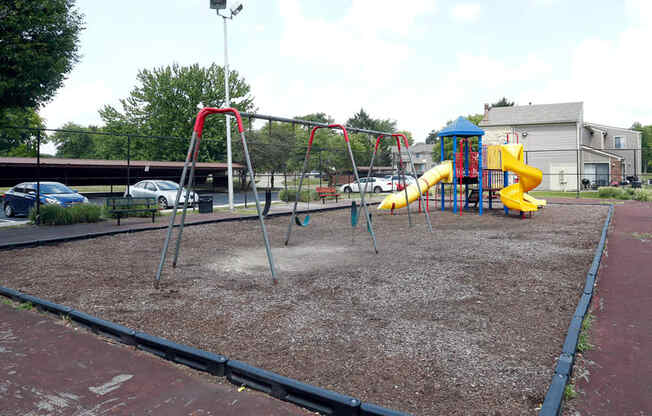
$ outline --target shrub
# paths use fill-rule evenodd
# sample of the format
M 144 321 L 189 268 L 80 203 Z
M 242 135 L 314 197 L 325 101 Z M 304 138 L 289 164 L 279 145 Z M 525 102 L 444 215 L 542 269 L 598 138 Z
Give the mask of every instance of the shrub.
M 646 202 L 652 201 L 652 193 L 644 189 L 636 189 L 633 194 L 632 199 L 639 201 Z
M 316 191 L 312 189 L 306 189 L 302 190 L 299 198 L 300 202 L 306 202 L 318 199 L 318 195 Z M 280 191 L 279 196 L 280 199 L 287 202 L 290 201 L 295 201 L 296 195 L 297 190 L 295 189 L 288 188 L 287 191 L 284 189 Z
M 63 225 L 79 223 L 86 223 L 97 222 L 101 220 L 102 208 L 101 206 L 90 204 L 84 204 L 76 205 L 66 208 L 56 205 L 48 204 L 40 206 L 40 223 L 44 225 Z M 30 211 L 29 218 L 32 223 L 36 223 L 36 216 L 37 210 L 34 208 Z
M 611 198 L 615 199 L 628 200 L 632 199 L 645 202 L 652 201 L 652 194 L 644 189 L 623 188 L 609 187 L 601 187 L 598 191 L 598 196 L 601 198 Z
M 620 188 L 612 187 L 600 187 L 598 190 L 598 196 L 601 198 L 615 198 L 619 200 L 622 195 L 622 191 Z

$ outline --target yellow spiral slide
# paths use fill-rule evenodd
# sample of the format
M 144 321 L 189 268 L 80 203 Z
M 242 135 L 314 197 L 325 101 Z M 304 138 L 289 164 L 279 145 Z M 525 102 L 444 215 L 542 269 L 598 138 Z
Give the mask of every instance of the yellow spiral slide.
M 519 178 L 519 182 L 508 186 L 499 191 L 502 203 L 509 209 L 525 212 L 537 211 L 538 206 L 545 205 L 546 201 L 542 200 L 538 200 L 525 193 L 537 187 L 542 182 L 542 172 L 538 169 L 528 165 L 523 162 L 523 144 L 507 144 L 500 147 L 501 152 L 502 170 L 514 172 Z

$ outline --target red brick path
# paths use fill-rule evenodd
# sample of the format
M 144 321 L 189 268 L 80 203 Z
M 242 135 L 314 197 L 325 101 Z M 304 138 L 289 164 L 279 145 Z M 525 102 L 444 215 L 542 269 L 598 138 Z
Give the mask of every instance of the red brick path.
M 590 342 L 597 347 L 585 354 L 585 358 L 595 363 L 587 366 L 590 373 L 588 383 L 580 378 L 577 387 L 582 394 L 573 402 L 582 416 L 590 415 L 647 416 L 652 415 L 652 204 L 631 201 L 615 207 L 615 213 L 607 240 L 606 253 L 599 270 L 597 292 L 593 299 L 592 311 L 595 317 L 592 327 Z

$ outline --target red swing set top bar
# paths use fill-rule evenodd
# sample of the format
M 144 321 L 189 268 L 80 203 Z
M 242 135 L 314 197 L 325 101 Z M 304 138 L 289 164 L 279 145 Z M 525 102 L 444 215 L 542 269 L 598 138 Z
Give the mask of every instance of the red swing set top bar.
M 241 116 L 237 109 L 233 108 L 225 108 L 223 109 L 207 107 L 200 110 L 198 114 L 195 122 L 194 131 L 197 135 L 198 139 L 200 139 L 203 131 L 204 123 L 206 116 L 210 114 L 221 113 L 233 113 L 233 114 L 237 121 L 239 134 L 244 132 L 244 130 Z
M 337 128 L 342 130 L 344 135 L 345 140 L 348 144 L 349 140 L 348 133 L 346 129 L 343 125 L 339 124 L 329 124 L 331 125 L 323 126 L 316 126 L 311 129 L 310 138 L 309 137 L 308 147 L 308 151 L 310 151 L 314 138 L 314 136 L 317 130 L 321 128 L 330 128 L 332 129 Z
M 380 141 L 383 137 L 388 136 L 395 137 L 397 140 L 397 145 L 400 151 L 400 142 L 399 138 L 402 137 L 404 142 L 404 147 L 405 145 L 406 149 L 409 147 L 408 139 L 407 138 L 404 134 L 400 133 L 396 133 L 394 134 L 383 134 L 379 135 L 376 141 L 375 148 L 376 152 L 377 151 Z

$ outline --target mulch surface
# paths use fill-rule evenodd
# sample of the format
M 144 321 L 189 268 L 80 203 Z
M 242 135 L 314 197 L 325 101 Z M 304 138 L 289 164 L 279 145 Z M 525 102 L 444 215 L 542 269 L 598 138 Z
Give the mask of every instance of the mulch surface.
M 185 229 L 179 266 L 171 268 L 171 248 L 159 291 L 152 287 L 166 231 L 159 230 L 4 252 L 0 252 L 0 261 L 7 272 L 0 276 L 0 284 L 68 306 L 158 336 L 237 359 L 274 372 L 379 405 L 414 414 L 533 414 L 545 395 L 603 225 L 608 207 L 550 206 L 530 218 L 507 217 L 500 211 L 457 215 L 447 212 L 432 211 L 434 234 L 428 233 L 423 216 L 416 217 L 416 227 L 408 228 L 406 214 L 372 213 L 380 254 L 375 254 L 363 223 L 352 231 L 348 210 L 312 214 L 309 227 L 294 228 L 289 247 L 283 245 L 289 217 L 266 219 L 281 283 L 272 285 L 259 224 L 251 221 L 196 226 Z
M 594 318 L 588 341 L 596 347 L 583 355 L 582 366 L 576 372 L 579 397 L 570 402 L 570 407 L 583 415 L 652 415 L 652 280 L 651 262 L 652 248 L 652 203 L 628 202 L 616 207 L 606 247 L 606 255 L 601 264 L 598 276 L 598 288 L 593 300 L 592 311 Z

